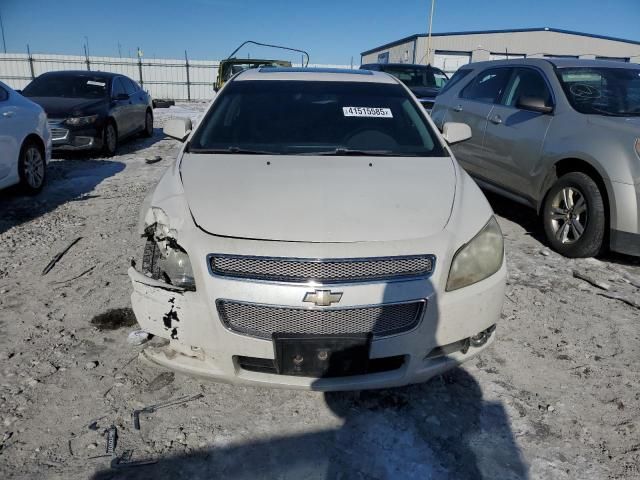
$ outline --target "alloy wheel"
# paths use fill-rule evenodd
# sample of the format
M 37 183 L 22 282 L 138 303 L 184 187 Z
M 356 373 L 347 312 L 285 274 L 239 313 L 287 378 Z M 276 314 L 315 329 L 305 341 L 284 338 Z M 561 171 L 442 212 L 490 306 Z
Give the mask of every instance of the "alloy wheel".
M 551 225 L 555 238 L 563 244 L 572 244 L 578 241 L 584 233 L 588 222 L 588 212 L 586 200 L 581 191 L 575 188 L 567 186 L 558 192 L 553 199 L 550 212 Z
M 45 170 L 44 160 L 40 151 L 36 146 L 30 146 L 25 153 L 24 168 L 25 179 L 30 188 L 39 189 L 43 183 Z

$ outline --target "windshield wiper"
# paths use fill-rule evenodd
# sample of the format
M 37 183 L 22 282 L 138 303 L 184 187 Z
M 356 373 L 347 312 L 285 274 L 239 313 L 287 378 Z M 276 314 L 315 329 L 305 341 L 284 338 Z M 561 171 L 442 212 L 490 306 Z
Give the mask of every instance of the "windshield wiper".
M 339 147 L 335 149 L 326 151 L 308 152 L 303 153 L 303 155 L 332 156 L 418 156 L 415 154 L 411 154 L 395 152 L 387 150 L 366 150 Z
M 279 152 L 266 151 L 250 149 L 242 148 L 236 146 L 232 146 L 227 148 L 213 149 L 197 149 L 191 148 L 189 151 L 192 153 L 219 154 L 244 154 L 267 155 L 279 155 Z

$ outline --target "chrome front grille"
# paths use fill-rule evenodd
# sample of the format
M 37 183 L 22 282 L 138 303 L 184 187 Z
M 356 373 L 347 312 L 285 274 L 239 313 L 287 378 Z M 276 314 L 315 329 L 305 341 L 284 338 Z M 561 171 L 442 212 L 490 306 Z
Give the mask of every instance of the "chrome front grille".
M 209 264 L 211 273 L 215 275 L 256 280 L 297 283 L 316 282 L 321 284 L 359 282 L 381 280 L 404 279 L 408 278 L 429 276 L 433 271 L 435 264 L 435 257 L 431 255 L 361 258 L 333 259 L 312 259 L 277 257 L 257 257 L 213 254 L 208 257 Z
M 68 130 L 67 129 L 57 128 L 51 128 L 52 141 L 53 140 L 59 140 L 64 139 L 66 138 L 68 134 Z
M 238 302 L 231 300 L 218 300 L 216 304 L 219 317 L 227 329 L 244 335 L 267 339 L 271 339 L 274 333 L 325 335 L 332 334 L 373 333 L 374 337 L 382 337 L 409 331 L 419 324 L 425 304 L 425 301 L 381 305 L 343 308 L 309 309 Z

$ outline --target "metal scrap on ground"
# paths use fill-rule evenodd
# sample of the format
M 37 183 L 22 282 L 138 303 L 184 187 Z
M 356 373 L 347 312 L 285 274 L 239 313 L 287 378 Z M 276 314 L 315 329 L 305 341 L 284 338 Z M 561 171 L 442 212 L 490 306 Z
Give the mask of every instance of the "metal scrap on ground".
M 202 393 L 196 395 L 190 396 L 186 396 L 165 402 L 160 403 L 141 408 L 142 409 L 135 409 L 132 413 L 132 417 L 133 425 L 136 430 L 140 430 L 140 423 L 139 418 L 141 413 L 153 413 L 162 408 L 183 404 L 204 397 Z
M 78 237 L 72 242 L 62 251 L 55 255 L 54 257 L 47 265 L 43 270 L 42 273 L 43 276 L 50 272 L 51 270 L 60 260 L 74 245 L 80 241 L 84 237 Z

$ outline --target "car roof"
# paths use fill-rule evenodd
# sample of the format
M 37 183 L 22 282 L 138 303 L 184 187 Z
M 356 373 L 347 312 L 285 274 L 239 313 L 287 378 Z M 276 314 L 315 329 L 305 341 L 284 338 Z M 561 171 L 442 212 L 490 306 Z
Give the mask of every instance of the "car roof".
M 399 82 L 392 77 L 382 72 L 376 72 L 367 70 L 324 68 L 287 68 L 262 67 L 257 69 L 249 69 L 242 72 L 235 77 L 232 81 L 254 81 L 277 80 L 312 81 L 332 81 L 369 83 L 396 84 Z
M 402 63 L 365 63 L 367 64 L 362 64 L 360 68 L 372 66 L 376 66 L 384 68 L 385 67 L 395 67 L 416 68 L 428 68 L 435 69 L 439 70 L 439 68 L 434 66 L 430 64 L 426 65 L 422 64 Z
M 461 66 L 460 69 L 469 68 L 481 68 L 497 66 L 513 66 L 522 65 L 539 66 L 539 67 L 551 65 L 558 68 L 579 67 L 623 68 L 640 69 L 640 65 L 625 62 L 608 60 L 561 58 L 522 58 L 503 60 L 499 60 L 476 62 Z
M 98 78 L 109 79 L 120 76 L 126 76 L 121 74 L 109 72 L 96 71 L 78 70 L 64 70 L 60 71 L 50 71 L 42 74 L 39 76 L 47 76 L 51 75 L 72 77 L 79 76 L 85 76 L 94 78 Z

